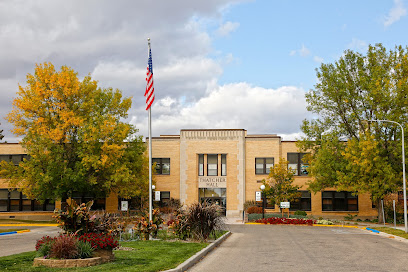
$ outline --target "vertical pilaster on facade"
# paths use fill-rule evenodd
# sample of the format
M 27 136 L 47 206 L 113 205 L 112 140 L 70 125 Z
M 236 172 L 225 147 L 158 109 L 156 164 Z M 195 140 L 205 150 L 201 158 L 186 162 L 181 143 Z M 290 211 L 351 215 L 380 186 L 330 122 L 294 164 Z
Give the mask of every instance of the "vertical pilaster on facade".
M 187 198 L 187 186 L 188 188 L 187 179 L 188 159 L 187 150 L 188 144 L 182 136 L 180 138 L 180 201 L 183 206 L 186 202 Z

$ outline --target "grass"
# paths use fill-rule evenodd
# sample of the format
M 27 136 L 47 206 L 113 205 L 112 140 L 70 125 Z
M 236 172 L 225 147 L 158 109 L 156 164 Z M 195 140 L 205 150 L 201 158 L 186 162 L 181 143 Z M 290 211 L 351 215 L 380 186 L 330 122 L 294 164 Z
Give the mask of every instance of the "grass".
M 387 233 L 393 235 L 402 237 L 403 238 L 408 239 L 408 233 L 405 233 L 405 231 L 397 229 L 386 227 L 376 227 L 372 229 L 374 229 L 385 233 Z
M 0 271 L 88 271 L 108 271 L 112 272 L 117 271 L 159 271 L 174 268 L 202 249 L 207 246 L 207 243 L 193 243 L 179 242 L 157 241 L 135 241 L 133 242 L 122 242 L 121 245 L 125 247 L 131 247 L 135 249 L 131 251 L 115 251 L 115 261 L 113 262 L 92 267 L 80 268 L 58 268 L 32 267 L 33 261 L 36 254 L 35 251 L 8 256 L 4 257 L 0 257 Z
M 0 233 L 9 232 L 17 231 L 26 230 L 24 229 L 20 229 L 22 228 L 18 229 L 0 229 Z

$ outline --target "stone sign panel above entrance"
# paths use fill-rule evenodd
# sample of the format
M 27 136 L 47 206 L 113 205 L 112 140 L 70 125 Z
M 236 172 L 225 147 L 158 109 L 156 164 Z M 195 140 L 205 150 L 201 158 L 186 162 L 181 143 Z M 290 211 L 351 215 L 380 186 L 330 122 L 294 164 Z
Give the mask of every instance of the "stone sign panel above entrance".
M 226 177 L 211 177 L 205 176 L 207 177 L 199 177 L 198 180 L 198 184 L 199 188 L 226 188 L 227 183 L 226 181 Z

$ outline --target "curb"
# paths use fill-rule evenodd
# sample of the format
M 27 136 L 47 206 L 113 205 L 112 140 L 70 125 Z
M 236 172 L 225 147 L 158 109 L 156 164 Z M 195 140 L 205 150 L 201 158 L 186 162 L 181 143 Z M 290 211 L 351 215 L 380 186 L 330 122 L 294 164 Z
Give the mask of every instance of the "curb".
M 38 227 L 45 226 L 56 226 L 57 228 L 58 224 L 53 224 L 37 223 L 10 223 L 8 224 L 0 224 L 0 226 L 8 227 L 19 226 L 34 226 Z
M 0 233 L 0 236 L 6 235 L 13 234 L 21 233 L 30 232 L 30 230 L 20 230 L 22 231 L 18 231 L 6 232 Z
M 162 271 L 165 272 L 181 272 L 185 271 L 194 265 L 198 262 L 206 255 L 210 252 L 216 247 L 218 246 L 232 234 L 229 230 L 228 232 L 223 235 L 215 241 L 204 248 L 175 268 L 173 269 Z

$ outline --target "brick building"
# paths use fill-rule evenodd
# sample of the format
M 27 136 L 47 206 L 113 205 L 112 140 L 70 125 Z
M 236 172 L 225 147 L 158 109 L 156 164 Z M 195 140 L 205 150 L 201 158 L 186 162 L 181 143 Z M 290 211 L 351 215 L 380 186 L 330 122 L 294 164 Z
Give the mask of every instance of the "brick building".
M 275 134 L 261 135 L 247 135 L 247 131 L 243 129 L 187 129 L 180 131 L 180 135 L 163 135 L 159 137 L 152 137 L 152 154 L 153 160 L 156 164 L 156 190 L 162 201 L 172 198 L 179 199 L 181 203 L 188 204 L 205 200 L 219 204 L 225 208 L 226 216 L 232 218 L 242 218 L 244 202 L 256 199 L 256 193 L 260 191 L 262 180 L 268 177 L 269 169 L 282 158 L 288 159 L 290 168 L 295 170 L 296 174 L 294 184 L 301 186 L 302 197 L 298 201 L 291 204 L 291 211 L 302 210 L 315 217 L 334 218 L 341 218 L 349 214 L 356 214 L 361 218 L 372 218 L 377 216 L 377 209 L 373 206 L 368 193 L 354 196 L 349 192 L 338 192 L 333 188 L 314 194 L 307 191 L 306 183 L 310 178 L 307 172 L 307 165 L 301 160 L 304 154 L 299 152 L 295 141 L 282 141 L 281 137 Z M 28 216 L 40 212 L 40 207 L 36 206 L 35 201 L 28 200 L 21 194 L 7 191 L 7 182 L 0 180 L 0 218 L 10 215 L 22 217 L 24 213 Z M 24 155 L 24 151 L 19 144 L 0 144 L 0 158 L 16 161 L 21 160 Z M 119 207 L 119 200 L 114 193 L 105 199 L 98 199 L 98 206 L 109 211 L 117 211 Z M 278 205 L 268 205 L 267 212 L 279 212 Z M 51 203 L 42 206 L 41 212 L 45 213 L 53 208 Z M 85 196 L 78 196 L 82 201 L 87 200 Z M 58 200 L 54 206 L 59 207 Z

